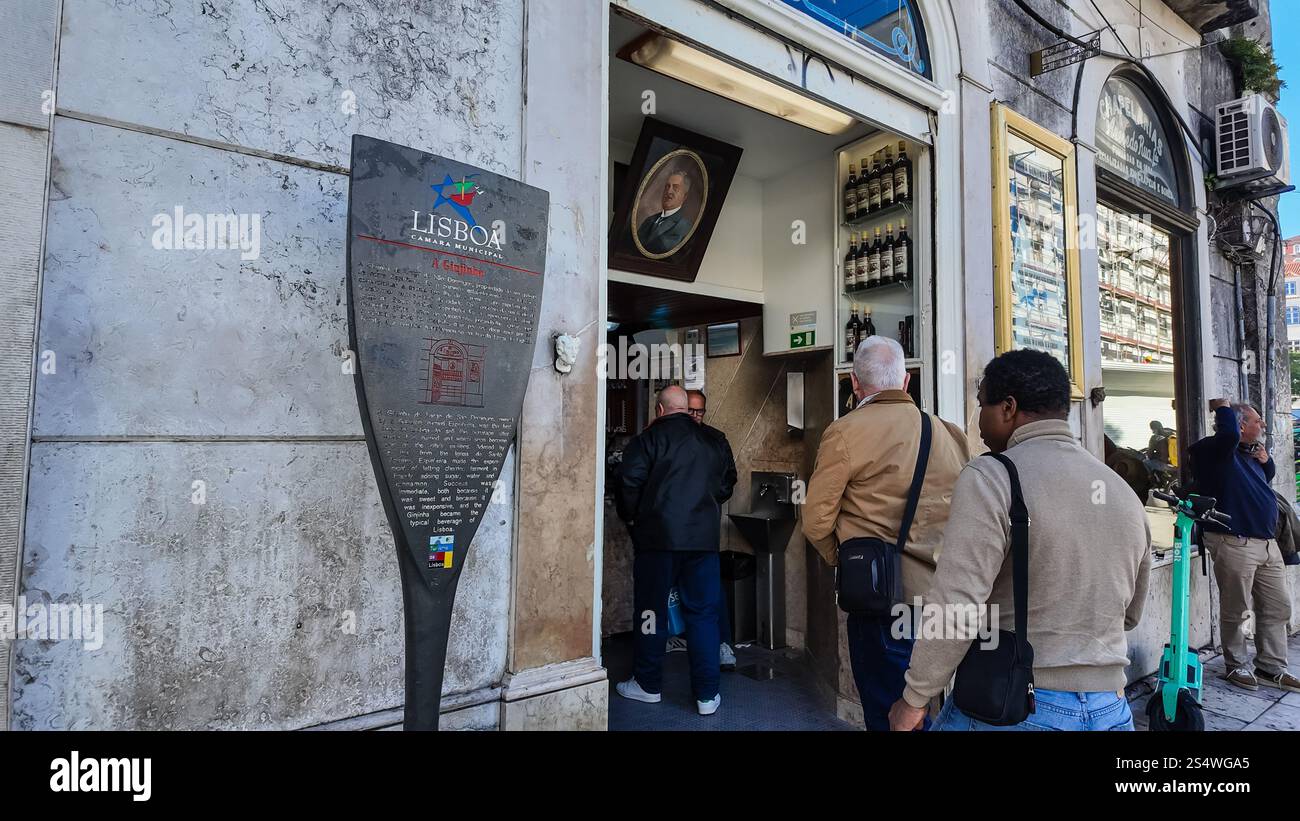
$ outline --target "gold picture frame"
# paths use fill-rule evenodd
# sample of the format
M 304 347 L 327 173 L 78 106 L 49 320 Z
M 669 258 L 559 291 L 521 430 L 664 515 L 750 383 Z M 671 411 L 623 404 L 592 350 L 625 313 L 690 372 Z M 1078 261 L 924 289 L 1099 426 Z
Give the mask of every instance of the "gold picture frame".
M 1016 243 L 1011 234 L 1011 195 L 1010 152 L 1013 138 L 1022 141 L 1060 161 L 1064 240 L 1063 259 L 1064 296 L 1066 300 L 1065 335 L 1067 368 L 1070 376 L 1072 400 L 1084 399 L 1083 385 L 1082 312 L 1078 239 L 1078 196 L 1074 144 L 1014 111 L 1004 104 L 994 103 L 992 107 L 994 286 L 995 353 L 1000 354 L 1014 347 L 1013 310 L 1017 303 L 1013 288 Z

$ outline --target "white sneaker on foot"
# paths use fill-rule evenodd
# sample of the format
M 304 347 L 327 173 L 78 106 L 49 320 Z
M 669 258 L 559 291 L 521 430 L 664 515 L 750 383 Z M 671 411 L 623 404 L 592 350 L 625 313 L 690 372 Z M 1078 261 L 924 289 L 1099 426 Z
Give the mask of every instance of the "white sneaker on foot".
M 646 703 L 659 703 L 661 700 L 661 694 L 651 693 L 644 691 L 634 677 L 626 681 L 616 684 L 616 690 L 618 694 L 626 698 Z
M 713 715 L 719 709 L 720 703 L 720 693 L 708 701 L 697 701 L 697 709 L 699 714 L 703 716 Z
M 720 668 L 725 671 L 734 671 L 736 668 L 736 657 L 734 651 L 728 643 L 722 642 L 720 646 L 719 657 L 720 655 Z

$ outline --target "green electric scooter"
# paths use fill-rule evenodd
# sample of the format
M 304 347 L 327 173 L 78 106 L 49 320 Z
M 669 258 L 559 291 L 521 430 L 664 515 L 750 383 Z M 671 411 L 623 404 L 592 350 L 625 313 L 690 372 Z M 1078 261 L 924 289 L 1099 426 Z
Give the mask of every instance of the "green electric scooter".
M 1189 609 L 1192 532 L 1194 524 L 1212 521 L 1228 525 L 1230 517 L 1213 509 L 1217 500 L 1211 497 L 1189 494 L 1185 500 L 1161 491 L 1154 491 L 1153 496 L 1168 503 L 1176 509 L 1170 642 L 1164 646 L 1159 672 L 1157 689 L 1148 700 L 1146 710 L 1151 731 L 1203 731 L 1204 719 L 1200 704 L 1203 679 L 1203 670 L 1196 650 L 1190 646 Z

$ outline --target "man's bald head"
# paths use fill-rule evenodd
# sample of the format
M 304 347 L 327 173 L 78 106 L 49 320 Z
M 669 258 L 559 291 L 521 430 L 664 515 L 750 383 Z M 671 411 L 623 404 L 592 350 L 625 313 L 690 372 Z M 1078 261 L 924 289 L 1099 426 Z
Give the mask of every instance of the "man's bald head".
M 659 392 L 657 398 L 656 417 L 666 416 L 672 414 L 685 412 L 688 408 L 688 397 L 686 391 L 681 386 L 670 385 Z

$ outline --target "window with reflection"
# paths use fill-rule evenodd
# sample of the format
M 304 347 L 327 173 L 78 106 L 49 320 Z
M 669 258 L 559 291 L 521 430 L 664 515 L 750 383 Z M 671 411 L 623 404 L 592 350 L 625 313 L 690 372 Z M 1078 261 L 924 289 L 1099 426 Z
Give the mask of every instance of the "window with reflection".
M 1177 426 L 1171 253 L 1172 234 L 1153 225 L 1148 216 L 1129 213 L 1098 203 L 1096 220 L 1102 378 L 1107 400 L 1101 405 L 1107 463 L 1146 500 L 1154 550 L 1161 554 L 1172 547 L 1173 510 L 1149 496 L 1152 490 L 1167 490 L 1177 479 L 1180 452 Z

